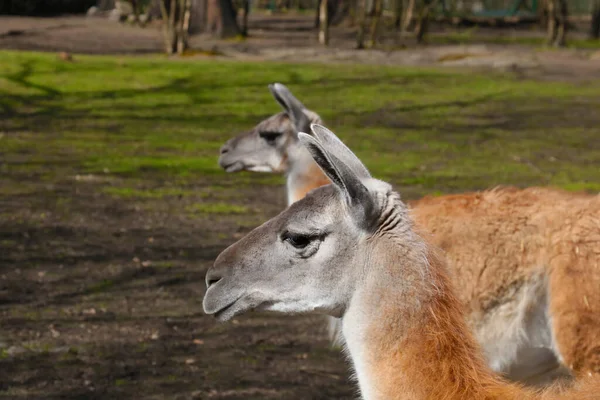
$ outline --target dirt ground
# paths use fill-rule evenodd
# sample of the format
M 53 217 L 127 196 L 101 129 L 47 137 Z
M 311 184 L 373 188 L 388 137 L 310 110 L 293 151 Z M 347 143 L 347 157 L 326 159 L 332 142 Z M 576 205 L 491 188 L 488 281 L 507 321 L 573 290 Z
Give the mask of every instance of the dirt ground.
M 191 222 L 187 216 L 177 212 L 184 207 L 178 199 L 142 202 L 115 200 L 95 189 L 102 178 L 68 176 L 68 159 L 61 169 L 61 177 L 50 183 L 42 183 L 27 193 L 2 196 L 0 222 L 0 310 L 2 325 L 0 336 L 0 397 L 10 399 L 117 399 L 121 398 L 178 399 L 350 398 L 354 389 L 346 381 L 347 372 L 342 357 L 328 347 L 320 317 L 283 318 L 266 315 L 237 319 L 227 324 L 216 324 L 213 318 L 203 315 L 201 304 L 205 272 L 220 251 L 230 243 L 225 233 L 238 232 L 239 237 L 249 228 L 240 228 L 237 223 L 217 216 Z M 276 199 L 265 207 L 272 215 L 284 206 L 282 193 L 261 188 L 245 193 L 251 204 L 260 203 L 259 198 Z M 35 183 L 37 177 L 20 174 L 19 179 Z M 67 202 L 69 211 L 61 212 L 61 203 Z M 10 165 L 16 165 L 16 158 L 11 156 Z
M 182 211 L 184 200 L 177 198 L 124 201 L 95 189 L 108 177 L 97 175 L 77 175 L 67 155 L 46 165 L 52 180 L 18 167 L 30 160 L 27 153 L 6 155 L 0 151 L 0 174 L 14 182 L 26 182 L 26 188 L 0 197 L 0 399 L 307 399 L 356 398 L 343 355 L 328 345 L 322 317 L 314 316 L 287 318 L 261 313 L 239 318 L 228 324 L 217 324 L 201 310 L 204 274 L 220 251 L 231 242 L 231 231 L 238 238 L 260 221 L 240 225 L 238 220 L 214 216 L 191 220 Z M 494 46 L 435 46 L 391 52 L 376 50 L 358 52 L 351 49 L 349 33 L 341 27 L 332 33 L 340 38 L 333 51 L 316 47 L 309 28 L 313 18 L 277 17 L 267 22 L 260 18 L 252 19 L 252 38 L 244 42 L 216 42 L 194 36 L 191 47 L 208 50 L 216 46 L 221 58 L 256 60 L 347 62 L 423 65 L 466 65 L 489 68 L 515 68 L 543 79 L 581 80 L 600 77 L 600 59 L 591 52 L 571 50 L 542 52 L 520 47 Z M 101 54 L 112 53 L 144 53 L 161 51 L 161 37 L 156 27 L 140 29 L 82 17 L 42 19 L 0 17 L 0 48 Z M 282 188 L 264 186 L 247 189 L 243 194 L 251 206 L 260 206 L 262 219 L 275 214 L 286 205 Z M 150 179 L 144 184 L 165 185 Z M 236 188 L 226 188 L 233 197 Z M 273 31 L 281 33 L 273 40 Z
M 600 73 L 600 50 L 564 49 L 543 50 L 521 45 L 486 44 L 438 45 L 416 46 L 409 37 L 397 42 L 394 35 L 383 32 L 381 45 L 376 49 L 358 51 L 354 49 L 355 29 L 344 25 L 333 27 L 331 33 L 331 45 L 328 49 L 318 45 L 313 27 L 315 18 L 310 15 L 285 14 L 272 16 L 256 13 L 249 18 L 250 37 L 245 40 L 216 40 L 203 35 L 192 35 L 190 45 L 197 57 L 207 57 L 206 53 L 217 54 L 208 56 L 236 60 L 269 60 L 287 62 L 359 63 L 394 65 L 465 67 L 519 71 L 524 76 L 550 80 L 585 81 L 597 78 Z M 159 22 L 150 25 L 143 29 L 113 22 L 98 17 L 90 18 L 75 16 L 52 18 L 0 17 L 0 48 L 26 50 L 55 51 L 95 54 L 138 54 L 162 52 L 162 38 Z M 479 28 L 476 33 L 477 37 L 512 38 L 542 38 L 543 32 L 529 28 Z M 443 37 L 449 32 L 456 32 L 456 28 L 441 26 L 433 29 L 432 37 Z M 579 41 L 586 36 L 582 32 L 574 32 L 568 37 Z

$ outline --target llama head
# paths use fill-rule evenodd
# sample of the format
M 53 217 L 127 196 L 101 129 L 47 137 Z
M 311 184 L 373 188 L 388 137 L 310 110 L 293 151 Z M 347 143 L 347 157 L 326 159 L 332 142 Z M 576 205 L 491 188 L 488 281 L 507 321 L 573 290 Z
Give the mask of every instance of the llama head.
M 228 172 L 246 171 L 280 173 L 286 173 L 290 165 L 290 159 L 294 159 L 297 153 L 306 152 L 298 142 L 298 132 L 309 132 L 311 123 L 320 122 L 319 116 L 305 107 L 299 100 L 295 98 L 288 88 L 278 82 L 268 86 L 271 92 L 279 104 L 283 107 L 284 111 L 274 115 L 262 121 L 252 129 L 229 140 L 221 147 L 219 161 L 219 165 Z

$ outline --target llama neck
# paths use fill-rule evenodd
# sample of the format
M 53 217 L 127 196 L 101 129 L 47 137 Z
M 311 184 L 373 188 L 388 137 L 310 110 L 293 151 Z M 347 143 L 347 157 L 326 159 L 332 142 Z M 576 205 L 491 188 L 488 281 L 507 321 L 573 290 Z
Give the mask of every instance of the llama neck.
M 290 156 L 288 173 L 287 174 L 287 189 L 288 205 L 289 205 L 305 197 L 307 193 L 316 188 L 331 183 L 317 164 L 313 160 L 308 151 L 304 150 L 293 156 L 295 157 Z
M 343 321 L 343 329 L 349 353 L 354 365 L 362 395 L 365 400 L 386 399 L 490 399 L 494 398 L 511 399 L 528 399 L 528 394 L 495 378 L 483 361 L 479 350 L 464 321 L 458 302 L 454 297 L 442 264 L 425 249 L 421 252 L 399 247 L 391 240 L 382 240 L 370 254 L 384 254 L 384 257 L 370 257 L 372 267 L 365 278 L 365 284 L 355 292 Z M 396 254 L 390 254 L 393 247 Z

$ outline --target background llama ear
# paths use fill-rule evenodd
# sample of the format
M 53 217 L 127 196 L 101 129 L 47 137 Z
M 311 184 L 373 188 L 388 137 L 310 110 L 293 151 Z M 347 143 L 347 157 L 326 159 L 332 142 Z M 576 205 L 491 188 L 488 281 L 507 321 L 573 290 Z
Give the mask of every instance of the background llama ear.
M 346 164 L 361 179 L 367 179 L 371 178 L 371 175 L 366 167 L 354 153 L 331 131 L 322 125 L 312 123 L 310 127 L 314 135 L 325 149 L 331 154 Z
M 290 118 L 297 132 L 305 131 L 309 131 L 310 127 L 310 119 L 305 113 L 306 108 L 291 92 L 287 87 L 280 83 L 269 84 L 269 89 L 274 97 L 288 115 Z
M 308 150 L 315 161 L 333 183 L 343 194 L 357 225 L 364 228 L 371 226 L 372 218 L 375 208 L 375 202 L 365 185 L 361 182 L 361 178 L 345 163 L 327 150 L 318 139 L 300 131 L 298 135 L 300 141 Z

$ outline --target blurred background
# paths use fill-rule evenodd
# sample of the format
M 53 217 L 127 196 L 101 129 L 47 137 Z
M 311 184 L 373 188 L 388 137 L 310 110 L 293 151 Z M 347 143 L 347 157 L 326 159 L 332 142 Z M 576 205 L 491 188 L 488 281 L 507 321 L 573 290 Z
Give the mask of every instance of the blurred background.
M 392 182 L 406 199 L 484 189 L 498 185 L 553 186 L 575 191 L 600 192 L 600 2 L 596 0 L 155 0 L 0 0 L 0 371 L 0 397 L 10 399 L 307 399 L 356 398 L 344 358 L 327 340 L 322 317 L 251 313 L 220 325 L 201 311 L 205 272 L 220 251 L 287 206 L 283 175 L 248 173 L 226 174 L 217 163 L 220 147 L 227 140 L 281 110 L 266 85 L 281 81 L 361 157 L 374 176 Z

